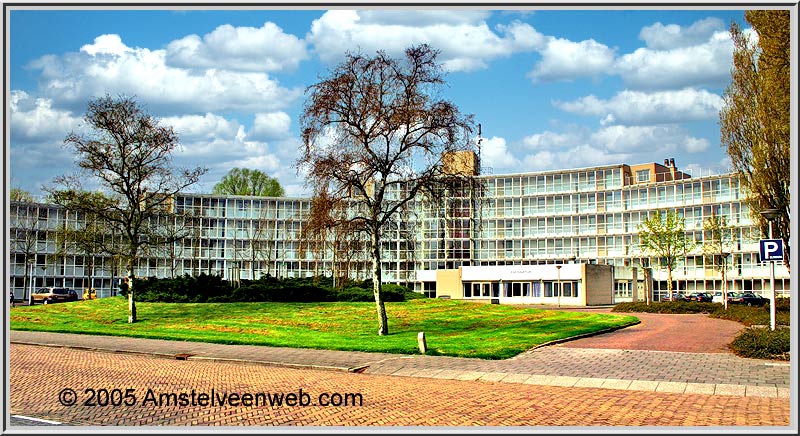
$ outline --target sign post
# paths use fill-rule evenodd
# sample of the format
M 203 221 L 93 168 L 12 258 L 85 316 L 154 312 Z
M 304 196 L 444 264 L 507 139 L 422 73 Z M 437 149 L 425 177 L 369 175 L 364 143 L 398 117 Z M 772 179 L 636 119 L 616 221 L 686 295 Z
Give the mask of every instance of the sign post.
M 770 286 L 771 290 L 770 305 L 770 327 L 773 332 L 776 328 L 776 310 L 775 306 L 776 302 L 775 295 L 775 261 L 783 261 L 783 241 L 779 239 L 761 239 L 759 245 L 759 257 L 761 262 L 767 261 L 770 262 Z M 770 234 L 772 229 L 771 220 L 770 222 Z

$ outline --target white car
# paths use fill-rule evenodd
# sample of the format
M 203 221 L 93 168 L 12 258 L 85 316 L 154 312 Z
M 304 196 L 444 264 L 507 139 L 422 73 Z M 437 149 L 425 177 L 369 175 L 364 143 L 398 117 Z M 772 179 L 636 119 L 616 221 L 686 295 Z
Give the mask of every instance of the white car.
M 716 291 L 713 295 L 712 299 L 712 303 L 724 303 L 722 291 Z

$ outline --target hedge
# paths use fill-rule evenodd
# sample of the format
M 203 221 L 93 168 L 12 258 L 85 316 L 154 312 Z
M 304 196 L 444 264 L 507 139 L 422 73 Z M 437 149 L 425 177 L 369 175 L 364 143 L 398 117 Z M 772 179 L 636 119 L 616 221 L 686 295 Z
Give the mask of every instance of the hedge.
M 765 359 L 788 360 L 790 348 L 789 326 L 790 322 L 790 298 L 780 298 L 776 300 L 776 328 L 774 332 L 768 327 L 770 323 L 770 313 L 769 304 L 761 307 L 729 304 L 727 310 L 719 303 L 679 302 L 654 302 L 649 305 L 645 303 L 619 303 L 611 311 L 620 312 L 668 313 L 672 314 L 689 313 L 707 313 L 711 317 L 730 320 L 739 322 L 749 327 L 739 334 L 729 346 L 734 353 L 741 357 Z
M 159 279 L 154 277 L 134 280 L 134 288 L 137 301 L 152 302 L 186 303 L 225 302 L 331 302 L 335 301 L 358 302 L 374 302 L 374 296 L 370 280 L 359 282 L 349 282 L 345 288 L 332 288 L 332 279 L 323 277 L 307 278 L 292 278 L 279 280 L 270 276 L 254 281 L 242 280 L 238 287 L 216 275 L 208 275 L 203 273 L 197 276 L 184 275 L 180 277 Z M 381 299 L 386 302 L 397 302 L 425 297 L 400 285 L 386 284 L 381 287 Z

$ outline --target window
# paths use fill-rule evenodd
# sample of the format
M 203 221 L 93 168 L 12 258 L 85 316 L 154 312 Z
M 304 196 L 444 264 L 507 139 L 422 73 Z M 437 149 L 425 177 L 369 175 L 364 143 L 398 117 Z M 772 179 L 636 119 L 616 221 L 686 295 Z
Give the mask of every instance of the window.
M 562 296 L 567 297 L 572 297 L 573 295 L 573 283 L 571 282 L 563 282 L 562 285 Z
M 649 182 L 650 180 L 650 172 L 649 168 L 644 170 L 640 170 L 636 171 L 636 179 L 638 183 L 642 183 Z
M 537 298 L 541 297 L 541 282 L 533 282 L 533 297 Z
M 544 282 L 544 297 L 553 297 L 553 291 L 554 285 L 553 287 L 553 282 Z

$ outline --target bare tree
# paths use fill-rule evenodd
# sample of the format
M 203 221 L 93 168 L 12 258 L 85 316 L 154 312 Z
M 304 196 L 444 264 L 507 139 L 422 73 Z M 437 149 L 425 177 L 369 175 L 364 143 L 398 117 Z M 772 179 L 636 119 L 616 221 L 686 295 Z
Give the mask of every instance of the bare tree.
M 48 257 L 55 263 L 63 262 L 68 255 L 80 255 L 85 259 L 87 285 L 90 298 L 92 293 L 96 262 L 99 257 L 106 254 L 111 254 L 118 251 L 117 245 L 113 243 L 112 229 L 103 223 L 96 214 L 86 211 L 101 207 L 110 200 L 101 193 L 97 192 L 78 192 L 72 191 L 55 192 L 50 196 L 53 202 L 62 206 L 64 213 L 63 220 L 55 231 L 56 250 Z M 75 223 L 68 223 L 70 213 L 75 215 Z M 87 205 L 94 202 L 93 206 Z
M 132 286 L 138 258 L 143 247 L 157 243 L 158 238 L 152 238 L 155 218 L 168 210 L 175 194 L 196 183 L 205 172 L 205 168 L 184 169 L 177 171 L 172 167 L 171 154 L 178 145 L 178 138 L 172 127 L 163 126 L 132 98 L 106 96 L 90 100 L 84 119 L 90 129 L 89 133 L 71 133 L 65 139 L 65 145 L 71 147 L 76 153 L 78 166 L 88 175 L 98 181 L 112 201 L 100 208 L 90 205 L 87 211 L 96 215 L 102 221 L 120 229 L 125 245 L 125 257 Z M 136 322 L 136 311 L 132 287 L 128 290 L 129 306 L 129 322 Z M 56 179 L 56 185 L 79 186 L 78 180 L 62 177 Z
M 11 252 L 22 256 L 22 263 L 24 268 L 23 283 L 25 291 L 24 295 L 30 300 L 30 296 L 28 290 L 31 286 L 29 281 L 33 278 L 29 277 L 28 266 L 29 262 L 36 260 L 37 253 L 44 250 L 39 250 L 40 241 L 45 239 L 43 237 L 46 231 L 46 225 L 39 219 L 37 207 L 32 207 L 32 203 L 15 202 L 10 205 L 9 229 L 10 233 L 10 246 Z
M 438 53 L 426 44 L 406 49 L 403 58 L 395 59 L 380 51 L 373 57 L 351 53 L 323 80 L 307 89 L 309 95 L 301 121 L 304 145 L 297 169 L 306 174 L 316 196 L 327 195 L 334 206 L 347 201 L 348 216 L 337 220 L 337 224 L 347 222 L 351 230 L 363 232 L 369 236 L 375 301 L 379 324 L 378 335 L 389 334 L 385 307 L 380 295 L 382 276 L 382 232 L 385 224 L 411 200 L 438 184 L 444 175 L 442 157 L 450 152 L 471 149 L 472 117 L 462 115 L 453 103 L 438 99 L 437 93 L 444 84 L 442 69 L 436 61 Z
M 312 199 L 312 205 L 301 232 L 301 256 L 308 252 L 317 260 L 317 265 L 330 254 L 331 260 L 331 276 L 334 287 L 346 286 L 350 279 L 350 271 L 359 254 L 364 252 L 368 245 L 363 238 L 363 233 L 351 226 L 351 222 L 346 219 L 347 210 L 343 207 L 344 203 L 332 201 L 325 193 L 321 193 Z

